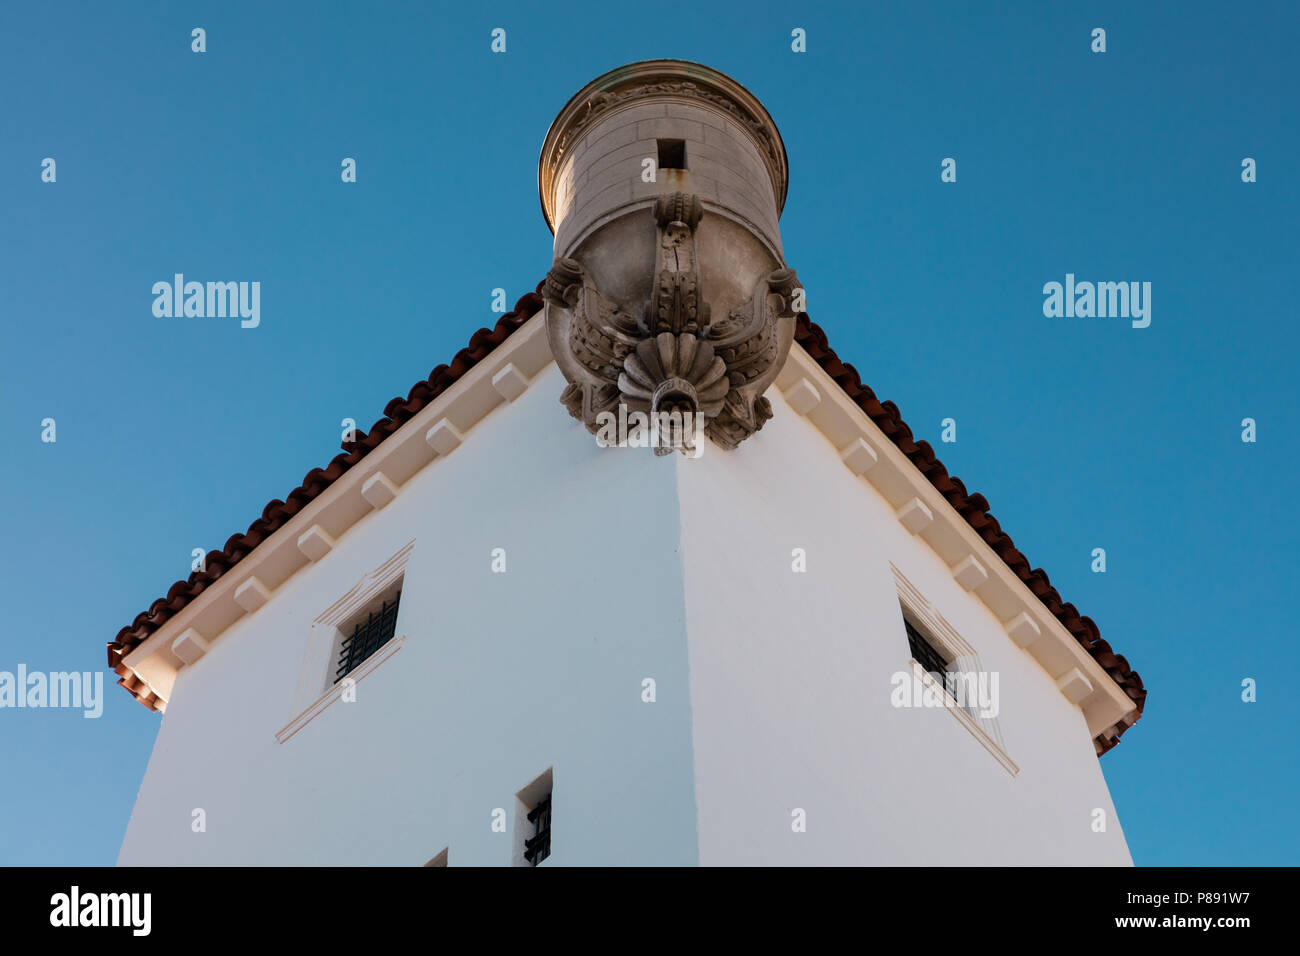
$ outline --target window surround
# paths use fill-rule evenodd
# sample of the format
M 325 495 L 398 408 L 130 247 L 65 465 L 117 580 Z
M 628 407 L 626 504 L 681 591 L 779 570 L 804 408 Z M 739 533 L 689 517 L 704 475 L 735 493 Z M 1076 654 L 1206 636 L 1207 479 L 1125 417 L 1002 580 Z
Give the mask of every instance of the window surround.
M 205 650 L 246 614 L 251 614 L 310 561 L 298 548 L 297 539 L 314 525 L 330 529 L 336 540 L 371 511 L 358 506 L 363 483 L 380 470 L 399 488 L 424 468 L 442 461 L 484 417 L 555 366 L 547 342 L 544 309 L 531 317 L 495 349 L 367 456 L 362 466 L 348 471 L 286 524 L 122 659 L 125 675 L 148 690 L 151 708 L 164 713 L 178 673 L 198 658 L 180 655 L 174 645 Z M 970 558 L 978 558 L 985 578 L 971 591 L 1005 627 L 1009 636 L 1061 689 L 1063 696 L 1081 710 L 1099 755 L 1107 749 L 1104 743 L 1138 720 L 1137 705 L 999 556 L 802 346 L 795 342 L 774 385 L 785 397 L 805 384 L 812 397 L 800 414 L 840 451 L 846 468 L 902 513 L 914 514 L 920 506 L 923 527 L 912 529 L 956 575 L 959 569 L 976 577 Z M 248 587 L 248 600 L 236 600 L 236 593 Z
M 274 735 L 282 745 L 303 727 L 341 697 L 345 687 L 353 686 L 400 650 L 407 637 L 398 629 L 387 642 L 336 684 L 333 682 L 343 635 L 341 628 L 364 613 L 372 605 L 404 584 L 405 569 L 415 544 L 414 538 L 387 561 L 361 577 L 348 591 L 320 614 L 311 625 L 301 666 L 298 684 L 291 708 L 292 719 Z
M 891 562 L 902 617 L 916 628 L 935 649 L 949 659 L 949 670 L 981 672 L 985 670 L 974 647 L 964 640 L 940 612 L 904 574 Z M 1005 744 L 997 718 L 978 718 L 961 707 L 942 684 L 934 680 L 921 664 L 911 657 L 909 647 L 909 669 L 927 688 L 931 688 L 945 704 L 943 708 L 986 749 L 1011 776 L 1017 776 L 1019 768 L 1006 752 Z
M 536 824 L 526 818 L 543 800 L 553 797 L 553 767 L 550 767 L 515 795 L 514 831 L 512 835 L 512 847 L 511 866 L 530 867 L 543 863 L 553 855 L 553 846 L 549 851 L 547 857 L 535 864 L 529 862 L 524 855 L 526 851 L 525 841 L 534 837 L 536 833 Z

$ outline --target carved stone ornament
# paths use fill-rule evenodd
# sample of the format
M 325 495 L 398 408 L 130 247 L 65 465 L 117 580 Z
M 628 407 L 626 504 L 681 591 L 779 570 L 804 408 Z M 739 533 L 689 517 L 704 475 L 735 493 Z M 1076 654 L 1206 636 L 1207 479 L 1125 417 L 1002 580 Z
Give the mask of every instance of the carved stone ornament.
M 632 412 L 642 412 L 652 422 L 686 420 L 724 449 L 732 449 L 760 429 L 773 413 L 763 393 L 775 378 L 791 346 L 796 315 L 792 303 L 799 281 L 793 269 L 778 269 L 758 281 L 749 300 L 716 322 L 701 292 L 694 235 L 704 211 L 695 195 L 676 193 L 660 197 L 653 208 L 658 230 L 657 261 L 646 265 L 654 271 L 652 299 L 641 303 L 615 303 L 602 294 L 580 262 L 571 258 L 558 258 L 546 277 L 543 294 L 550 306 L 547 313 L 548 339 L 568 383 L 560 402 L 595 435 L 613 415 L 625 421 Z M 655 453 L 695 451 L 689 425 L 686 431 L 661 430 Z

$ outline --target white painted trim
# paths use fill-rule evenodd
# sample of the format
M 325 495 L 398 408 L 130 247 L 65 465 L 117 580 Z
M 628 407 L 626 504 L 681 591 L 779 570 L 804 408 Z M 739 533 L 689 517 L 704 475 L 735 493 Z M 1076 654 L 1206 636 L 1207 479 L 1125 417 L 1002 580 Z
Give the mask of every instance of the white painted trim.
M 976 649 L 964 639 L 931 602 L 903 573 L 892 561 L 890 566 L 893 573 L 900 603 L 905 610 L 910 612 L 923 629 L 931 633 L 939 640 L 954 659 L 977 657 Z
M 862 475 L 878 462 L 878 454 L 864 439 L 858 438 L 841 450 L 841 458 L 853 474 Z
M 439 455 L 447 455 L 461 444 L 465 437 L 445 418 L 437 422 L 426 432 L 425 439 L 427 444 Z
M 955 579 L 966 591 L 973 591 L 985 583 L 988 579 L 988 572 L 980 562 L 972 555 L 969 555 L 951 569 Z
M 931 510 L 918 498 L 913 498 L 898 509 L 897 516 L 905 528 L 914 535 L 919 533 L 931 524 L 934 516 Z
M 928 687 L 934 690 L 944 701 L 944 709 L 956 719 L 994 758 L 1013 777 L 1019 773 L 1019 767 L 1009 756 L 948 693 L 945 687 L 933 679 L 915 659 L 911 659 L 909 663 L 913 673 Z
M 1007 632 L 1019 648 L 1027 648 L 1042 636 L 1042 632 L 1039 626 L 1027 612 L 1022 612 L 1005 625 Z
M 172 642 L 191 626 L 214 641 L 247 611 L 234 600 L 235 590 L 255 575 L 272 591 L 309 563 L 297 548 L 297 539 L 316 524 L 336 540 L 366 515 L 351 505 L 367 478 L 382 470 L 399 486 L 439 456 L 426 438 L 436 424 L 446 419 L 458 438 L 508 398 L 503 392 L 530 382 L 552 361 L 545 333 L 545 310 L 540 310 L 491 353 L 250 554 L 122 659 L 125 666 L 165 704 L 183 661 L 172 651 Z M 894 507 L 907 514 L 904 524 L 923 537 L 949 567 L 975 556 L 989 576 L 972 590 L 1010 630 L 1022 636 L 1029 634 L 1026 618 L 1041 634 L 1023 646 L 1055 681 L 1077 668 L 1093 689 L 1079 704 L 1093 737 L 1132 720 L 1136 705 L 911 462 L 799 344 L 794 344 L 775 384 L 787 397 L 791 391 L 816 400 L 805 414 L 839 452 L 860 440 L 877 454 L 877 462 L 860 474 Z M 847 467 L 854 468 L 852 457 L 843 456 Z
M 951 568 L 961 567 L 968 558 L 976 560 L 987 577 L 971 589 L 1000 621 L 1019 636 L 1011 638 L 1056 681 L 1076 667 L 1092 686 L 1091 692 L 1078 703 L 1093 739 L 1118 723 L 1131 723 L 1137 707 L 1128 696 L 909 459 L 797 342 L 774 383 L 785 394 L 806 382 L 820 394 L 820 400 L 804 417 L 819 429 L 838 452 L 860 439 L 877 452 L 878 461 L 861 475 L 897 512 L 904 527 L 924 538 L 939 558 Z M 1031 623 L 1041 635 L 1021 645 L 1020 641 L 1032 636 Z
M 1058 679 L 1057 684 L 1063 695 L 1073 703 L 1077 703 L 1092 693 L 1093 688 L 1091 683 L 1087 678 L 1078 668 L 1072 668 L 1069 672 Z
M 234 598 L 236 603 L 247 613 L 251 613 L 261 607 L 269 600 L 271 595 L 269 589 L 255 576 L 249 578 L 236 588 Z
M 986 672 L 985 668 L 975 648 L 963 638 L 928 598 L 891 561 L 890 566 L 893 573 L 900 604 L 905 616 L 911 616 L 920 630 L 937 643 L 946 651 L 960 672 Z M 1019 770 L 1008 755 L 999 720 L 995 716 L 977 720 L 953 702 L 955 709 L 961 712 L 961 716 L 984 738 L 981 742 L 983 746 L 996 748 L 995 757 L 1014 774 Z
M 318 561 L 331 551 L 337 543 L 333 536 L 323 529 L 319 524 L 314 524 L 297 538 L 297 548 L 312 562 Z
M 331 669 L 336 663 L 338 651 L 343 636 L 340 630 L 348 620 L 363 612 L 377 601 L 380 596 L 402 579 L 416 542 L 412 539 L 385 562 L 365 574 L 344 594 L 318 615 L 311 625 L 299 670 L 299 677 L 290 709 L 290 714 L 299 715 L 317 703 L 323 686 L 327 690 L 332 686 Z
M 271 594 L 311 561 L 298 548 L 298 538 L 317 525 L 337 543 L 351 526 L 373 512 L 361 497 L 361 486 L 380 470 L 398 487 L 439 457 L 425 437 L 436 424 L 446 420 L 458 439 L 466 436 L 478 422 L 507 401 L 497 387 L 510 388 L 533 381 L 552 361 L 545 333 L 544 310 L 540 310 L 504 342 L 306 506 L 289 521 L 123 658 L 122 664 L 155 694 L 163 711 L 183 661 L 171 650 L 172 643 L 186 628 L 193 627 L 214 641 L 248 611 L 233 599 L 238 587 L 256 576 Z
M 380 510 L 396 498 L 399 492 L 399 488 L 381 472 L 376 472 L 363 483 L 361 491 L 362 496 L 374 510 Z
M 807 378 L 803 378 L 784 391 L 784 397 L 792 409 L 801 416 L 805 416 L 815 408 L 821 401 L 821 395 L 817 389 Z
M 524 375 L 514 364 L 510 363 L 501 368 L 492 378 L 493 387 L 503 398 L 512 403 L 525 392 L 529 384 L 529 377 Z
M 282 744 L 286 742 L 333 703 L 341 699 L 343 686 L 339 685 L 332 686 L 315 699 L 301 712 L 275 734 L 276 740 Z M 346 676 L 357 683 L 400 650 L 406 639 L 406 634 L 392 639 Z
M 199 634 L 194 628 L 188 628 L 177 637 L 172 645 L 172 651 L 188 665 L 193 664 L 203 657 L 210 647 L 210 642 Z

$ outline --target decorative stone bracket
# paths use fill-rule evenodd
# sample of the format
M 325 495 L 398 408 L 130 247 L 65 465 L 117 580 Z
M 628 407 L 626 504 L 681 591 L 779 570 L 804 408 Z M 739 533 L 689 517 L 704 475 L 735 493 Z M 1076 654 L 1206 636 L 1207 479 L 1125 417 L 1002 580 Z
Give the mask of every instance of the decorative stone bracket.
M 661 196 L 654 207 L 658 238 L 652 298 L 636 307 L 614 302 L 602 295 L 579 260 L 558 258 L 547 276 L 542 294 L 551 306 L 547 314 L 548 335 L 558 364 L 569 383 L 560 400 L 594 435 L 609 415 L 641 413 L 662 425 L 656 454 L 693 451 L 692 431 L 702 431 L 716 444 L 730 450 L 761 428 L 772 415 L 770 403 L 762 394 L 780 370 L 791 345 L 796 314 L 792 305 L 799 282 L 794 270 L 779 268 L 758 281 L 749 300 L 716 323 L 701 291 L 694 233 L 704 213 L 697 196 L 675 193 Z M 703 420 L 702 430 L 690 424 Z

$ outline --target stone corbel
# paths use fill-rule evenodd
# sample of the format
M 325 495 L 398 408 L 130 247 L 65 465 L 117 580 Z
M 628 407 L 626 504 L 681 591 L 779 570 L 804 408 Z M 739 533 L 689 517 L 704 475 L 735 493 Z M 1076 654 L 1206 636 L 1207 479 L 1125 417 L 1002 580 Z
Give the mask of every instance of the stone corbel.
M 675 193 L 660 197 L 654 208 L 658 234 L 652 298 L 638 309 L 627 309 L 602 295 L 579 260 L 557 258 L 545 281 L 548 337 L 558 364 L 569 383 L 560 400 L 593 434 L 598 432 L 603 414 L 642 412 L 654 420 L 687 421 L 685 429 L 669 430 L 667 447 L 656 447 L 656 453 L 695 450 L 690 435 L 702 430 L 689 423 L 704 423 L 704 432 L 720 447 L 731 449 L 761 428 L 772 415 L 770 403 L 761 395 L 779 371 L 792 342 L 795 321 L 794 296 L 799 284 L 794 270 L 778 269 L 757 282 L 749 302 L 713 324 L 710 307 L 702 295 L 694 233 L 704 213 L 699 199 L 691 194 Z

